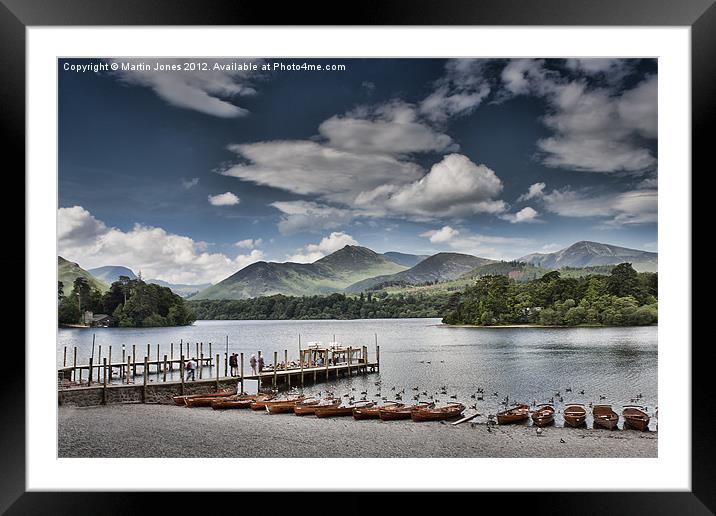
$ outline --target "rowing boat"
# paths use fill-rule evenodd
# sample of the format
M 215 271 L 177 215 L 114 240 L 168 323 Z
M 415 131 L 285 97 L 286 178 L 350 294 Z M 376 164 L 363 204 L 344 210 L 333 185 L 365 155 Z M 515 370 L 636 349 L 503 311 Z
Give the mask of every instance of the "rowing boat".
M 354 408 L 360 408 L 374 406 L 373 401 L 358 405 L 349 405 L 343 406 L 339 405 L 329 406 L 323 406 L 315 408 L 314 414 L 319 418 L 352 416 Z
M 212 401 L 211 404 L 212 409 L 216 410 L 233 409 L 242 409 L 249 408 L 251 404 L 258 399 L 266 398 L 270 399 L 271 398 L 264 395 L 237 395 L 224 398 L 217 398 Z
M 442 407 L 422 408 L 411 411 L 410 415 L 413 421 L 417 422 L 424 421 L 436 421 L 448 419 L 459 416 L 465 409 L 464 405 L 460 403 L 452 403 Z
M 625 421 L 625 426 L 638 430 L 643 431 L 647 430 L 649 425 L 650 417 L 643 411 L 643 407 L 632 405 L 628 405 L 623 407 L 622 415 Z
M 303 395 L 293 399 L 286 400 L 272 401 L 267 402 L 265 406 L 266 409 L 269 414 L 290 413 L 293 413 L 296 404 L 304 399 Z
M 337 406 L 341 404 L 341 399 L 328 399 L 328 400 L 317 402 L 319 403 L 308 403 L 300 402 L 295 405 L 293 409 L 295 415 L 299 416 L 310 415 L 315 414 L 315 409 L 323 407 L 333 407 Z
M 186 401 L 187 399 L 198 398 L 226 397 L 236 394 L 234 390 L 229 389 L 224 390 L 212 393 L 195 394 L 187 395 L 181 395 L 172 397 L 172 399 L 176 405 L 184 406 L 187 405 Z
M 496 416 L 498 424 L 502 425 L 524 421 L 529 418 L 529 406 L 525 404 L 520 404 L 508 409 L 497 413 Z
M 410 405 L 381 407 L 379 411 L 379 416 L 382 421 L 402 420 L 407 419 L 411 419 L 411 411 L 434 407 L 434 403 L 419 403 L 421 404 Z
M 555 410 L 553 406 L 548 404 L 542 404 L 544 405 L 539 405 L 537 409 L 533 411 L 531 417 L 535 426 L 542 427 L 554 422 L 554 416 Z
M 251 410 L 266 410 L 268 405 L 280 404 L 294 402 L 304 399 L 304 395 L 299 395 L 297 396 L 291 396 L 278 399 L 274 398 L 266 400 L 257 400 L 251 404 Z
M 354 419 L 358 420 L 373 419 L 378 419 L 380 416 L 380 409 L 388 407 L 402 407 L 405 405 L 401 403 L 391 403 L 380 406 L 376 405 L 371 407 L 359 407 L 353 408 L 353 415 Z
M 574 427 L 578 427 L 585 424 L 586 420 L 586 410 L 584 405 L 578 404 L 568 404 L 564 410 L 564 418 L 565 424 Z
M 612 430 L 617 427 L 619 417 L 617 413 L 613 411 L 611 405 L 604 405 L 594 405 L 593 410 L 594 426 L 600 426 L 607 429 Z

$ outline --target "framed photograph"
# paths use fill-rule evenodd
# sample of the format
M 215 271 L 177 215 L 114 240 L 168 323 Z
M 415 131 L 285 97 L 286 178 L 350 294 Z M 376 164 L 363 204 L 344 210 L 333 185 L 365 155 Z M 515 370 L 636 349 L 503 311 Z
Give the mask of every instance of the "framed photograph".
M 710 1 L 689 1 L 677 8 L 649 2 L 578 4 L 561 1 L 433 5 L 398 2 L 358 9 L 348 24 L 327 14 L 222 3 L 207 11 L 199 3 L 135 5 L 3 1 L 1 59 L 7 148 L 26 172 L 26 332 L 24 357 L 8 355 L 2 510 L 10 514 L 76 512 L 79 503 L 125 512 L 145 503 L 130 492 L 341 491 L 471 491 L 515 496 L 532 508 L 536 491 L 562 493 L 537 513 L 578 513 L 672 511 L 710 514 L 716 504 L 707 376 L 692 366 L 709 363 L 705 352 L 691 343 L 691 170 L 705 155 L 708 128 L 712 126 L 716 10 Z M 200 496 L 184 496 L 188 507 L 207 508 Z

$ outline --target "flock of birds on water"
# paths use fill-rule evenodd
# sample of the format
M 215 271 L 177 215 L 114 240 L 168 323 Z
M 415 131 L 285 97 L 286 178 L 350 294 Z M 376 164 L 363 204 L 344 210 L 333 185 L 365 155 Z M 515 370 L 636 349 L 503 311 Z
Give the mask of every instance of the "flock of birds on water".
M 438 404 L 442 401 L 447 403 L 454 402 L 458 399 L 458 395 L 449 393 L 446 385 L 439 386 L 435 391 L 416 386 L 411 387 L 407 394 L 405 387 L 395 385 L 391 386 L 388 393 L 384 393 L 382 379 L 374 382 L 376 393 L 371 394 L 366 390 L 357 391 L 356 387 L 350 387 L 349 391 L 338 396 L 351 404 L 368 401 L 379 402 L 403 402 L 411 400 L 416 403 L 426 402 Z M 476 402 L 466 407 L 473 410 L 477 410 L 477 401 L 484 401 L 486 394 L 483 387 L 479 387 L 469 396 Z M 553 406 L 555 402 L 564 403 L 564 397 L 560 388 L 545 402 Z M 330 398 L 336 397 L 334 390 L 324 389 L 316 393 L 318 397 L 324 396 Z M 487 414 L 487 430 L 491 431 L 491 426 L 496 425 L 496 414 Z M 503 411 L 510 407 L 510 397 L 508 393 L 499 403 Z M 643 398 L 643 394 L 639 393 L 629 400 L 631 404 L 640 403 Z M 565 394 L 574 392 L 572 387 L 563 387 Z M 494 391 L 489 396 L 497 399 L 500 395 L 498 391 Z M 607 395 L 598 394 L 600 403 L 607 399 Z M 585 389 L 581 389 L 577 392 L 580 396 L 585 396 Z M 432 361 L 420 360 L 419 364 L 431 364 Z M 537 400 L 533 399 L 531 403 L 532 408 L 537 406 Z M 587 405 L 591 409 L 595 403 L 591 401 Z M 648 410 L 648 407 L 644 406 L 644 410 Z M 542 428 L 536 430 L 541 433 Z M 475 423 L 470 423 L 473 428 Z M 444 359 L 438 362 L 444 363 Z M 512 405 L 521 404 L 516 402 Z

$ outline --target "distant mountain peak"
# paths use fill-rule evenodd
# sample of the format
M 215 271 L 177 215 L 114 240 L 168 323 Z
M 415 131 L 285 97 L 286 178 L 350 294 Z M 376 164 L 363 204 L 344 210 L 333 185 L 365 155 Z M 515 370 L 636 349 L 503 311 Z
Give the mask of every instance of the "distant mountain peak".
M 614 265 L 625 262 L 631 263 L 636 270 L 647 271 L 655 271 L 658 265 L 658 254 L 651 252 L 628 248 L 592 241 L 582 240 L 553 253 L 534 253 L 520 257 L 519 261 L 546 268 L 557 269 L 565 267 L 583 267 L 605 265 Z

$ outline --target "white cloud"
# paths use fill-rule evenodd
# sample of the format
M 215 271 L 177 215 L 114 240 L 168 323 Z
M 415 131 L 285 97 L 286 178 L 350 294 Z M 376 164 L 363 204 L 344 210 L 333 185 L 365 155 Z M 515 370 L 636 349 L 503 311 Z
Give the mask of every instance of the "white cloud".
M 329 236 L 323 237 L 318 244 L 308 244 L 295 254 L 287 257 L 287 261 L 298 263 L 312 263 L 348 245 L 357 245 L 357 241 L 351 236 L 343 232 L 332 232 Z
M 431 121 L 441 123 L 452 117 L 468 114 L 478 107 L 489 94 L 491 90 L 485 69 L 488 60 L 462 58 L 449 60 L 445 66 L 446 74 L 436 82 L 434 91 L 421 102 L 419 108 L 421 114 Z
M 631 60 L 608 58 L 573 58 L 566 61 L 567 68 L 584 74 L 593 77 L 600 77 L 604 79 L 609 83 L 616 84 L 620 83 L 623 79 L 633 71 L 633 66 Z
M 250 249 L 252 248 L 259 247 L 263 244 L 263 240 L 259 238 L 260 239 L 246 239 L 238 241 L 233 245 L 240 248 L 246 248 Z
M 413 162 L 405 161 L 383 154 L 362 154 L 333 148 L 317 142 L 302 140 L 276 141 L 230 145 L 228 148 L 246 161 L 242 163 L 238 163 L 223 171 L 222 174 L 304 195 L 309 194 L 319 195 L 327 199 L 342 202 L 351 202 L 360 191 L 373 189 L 388 182 L 396 184 L 404 184 L 421 177 L 421 168 Z
M 537 218 L 539 214 L 536 210 L 529 206 L 524 208 L 513 214 L 505 214 L 500 217 L 512 223 L 531 223 L 542 222 Z
M 161 228 L 136 224 L 127 232 L 106 225 L 80 206 L 58 209 L 58 250 L 60 255 L 78 263 L 84 268 L 92 268 L 112 264 L 120 264 L 136 271 L 141 270 L 144 276 L 160 279 L 174 283 L 196 284 L 219 281 L 248 265 L 265 258 L 261 251 L 255 249 L 246 254 L 240 254 L 232 258 L 224 254 L 206 252 L 206 243 L 195 241 L 188 237 L 170 233 Z
M 422 218 L 455 217 L 479 213 L 500 213 L 506 209 L 504 201 L 496 199 L 503 187 L 501 181 L 494 171 L 484 165 L 477 165 L 464 155 L 458 154 L 446 155 L 439 163 L 433 165 L 429 173 L 419 180 L 399 188 L 380 187 L 372 192 L 368 192 L 356 201 L 360 204 L 370 204 L 381 203 L 392 213 Z
M 541 119 L 546 127 L 552 130 L 553 135 L 538 141 L 543 163 L 548 166 L 588 172 L 639 172 L 656 167 L 656 159 L 650 149 L 639 137 L 655 138 L 657 128 L 657 81 L 656 76 L 649 77 L 632 89 L 619 94 L 613 90 L 613 85 L 606 87 L 592 87 L 584 78 L 569 80 L 553 70 L 547 70 L 542 60 L 513 60 L 503 69 L 502 78 L 506 93 L 514 95 L 531 94 L 544 98 L 548 103 L 548 114 Z M 591 75 L 598 73 L 615 75 L 622 65 L 605 61 L 585 63 L 580 62 L 571 65 Z
M 431 243 L 439 243 L 446 242 L 450 240 L 459 235 L 459 231 L 449 226 L 444 226 L 438 230 L 431 230 L 420 234 L 420 236 L 429 238 Z
M 518 197 L 517 202 L 527 201 L 528 200 L 538 198 L 542 196 L 546 185 L 544 182 L 539 182 L 533 184 L 529 187 L 527 192 Z
M 350 222 L 355 214 L 352 210 L 334 207 L 313 202 L 303 201 L 282 201 L 269 204 L 280 211 L 283 215 L 278 225 L 279 231 L 284 235 L 288 235 L 303 231 L 315 231 L 335 229 Z
M 161 98 L 171 105 L 204 113 L 209 115 L 226 118 L 245 116 L 249 111 L 231 102 L 235 97 L 253 95 L 257 92 L 252 85 L 251 72 L 224 70 L 173 70 L 169 71 L 141 70 L 120 70 L 113 73 L 123 82 L 127 84 L 149 87 Z M 147 63 L 147 60 L 139 59 L 112 60 L 118 64 L 127 63 Z M 165 65 L 181 65 L 183 61 L 175 59 L 164 59 L 160 62 Z M 230 64 L 231 60 L 215 60 L 219 63 Z
M 596 194 L 588 190 L 577 191 L 566 188 L 561 190 L 556 190 L 544 195 L 545 208 L 549 211 L 565 217 L 593 217 L 608 218 L 607 224 L 616 226 L 652 223 L 656 223 L 658 219 L 658 200 L 657 189 L 640 189 L 623 192 Z
M 240 200 L 236 195 L 230 192 L 225 192 L 225 193 L 213 195 L 209 195 L 208 198 L 209 202 L 214 206 L 230 206 L 238 204 Z
M 199 183 L 199 179 L 200 178 L 196 177 L 188 180 L 182 179 L 181 182 L 182 185 L 185 189 L 189 189 L 195 186 Z
M 418 121 L 414 107 L 399 100 L 371 108 L 361 107 L 343 116 L 333 116 L 319 125 L 319 133 L 328 140 L 327 145 L 332 148 L 363 154 L 377 154 L 398 155 L 416 152 L 439 151 L 454 147 L 452 140 L 448 135 L 435 131 L 427 125 Z
M 447 225 L 440 229 L 425 232 L 419 235 L 430 239 L 431 243 L 440 244 L 447 247 L 448 251 L 474 255 L 481 257 L 499 260 L 507 260 L 532 252 L 533 240 L 529 238 L 496 236 L 472 233 L 466 229 L 455 230 Z

